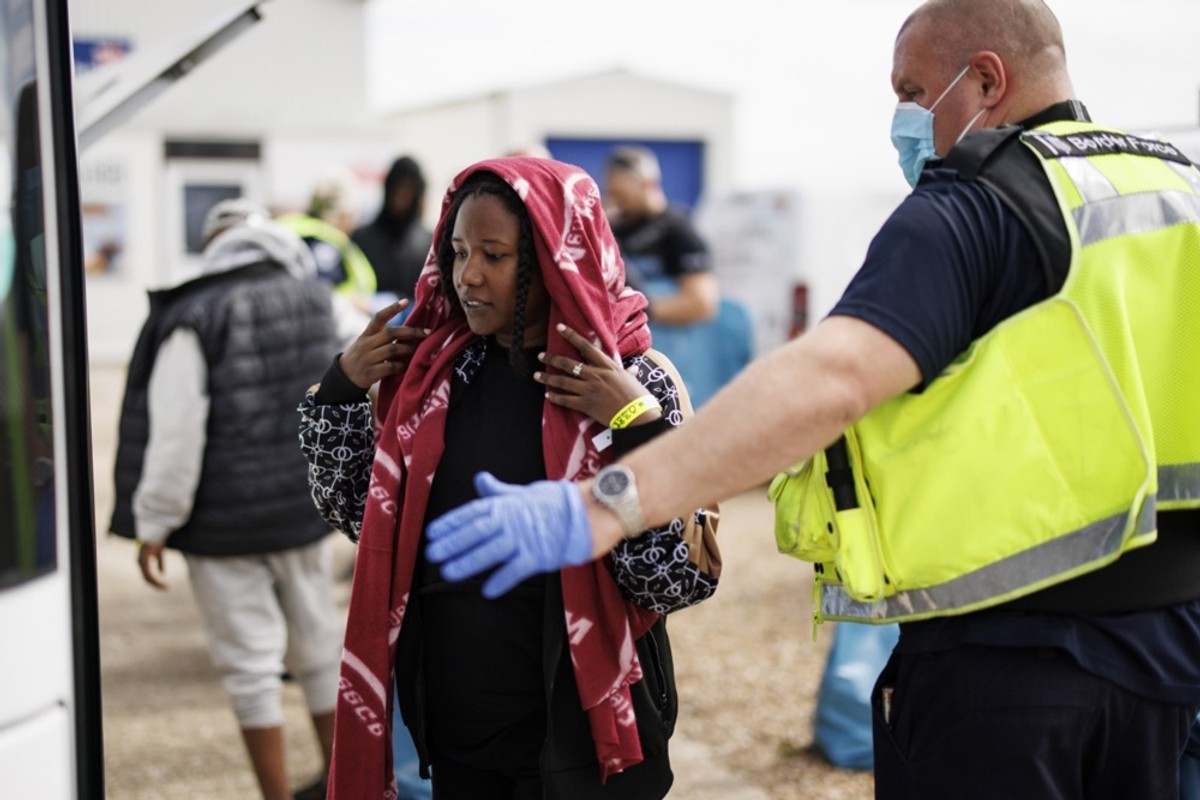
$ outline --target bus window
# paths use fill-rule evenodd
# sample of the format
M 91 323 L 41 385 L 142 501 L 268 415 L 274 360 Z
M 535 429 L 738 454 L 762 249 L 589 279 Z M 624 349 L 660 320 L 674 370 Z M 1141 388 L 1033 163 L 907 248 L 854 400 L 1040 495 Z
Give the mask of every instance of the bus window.
M 0 73 L 0 141 L 4 156 L 0 165 L 0 196 L 7 200 L 0 208 L 0 588 L 8 587 L 53 570 L 57 564 L 52 424 L 50 402 L 49 334 L 44 243 L 43 192 L 36 89 L 33 64 L 34 28 L 17 7 L 9 4 L 0 39 L 0 48 L 10 68 Z

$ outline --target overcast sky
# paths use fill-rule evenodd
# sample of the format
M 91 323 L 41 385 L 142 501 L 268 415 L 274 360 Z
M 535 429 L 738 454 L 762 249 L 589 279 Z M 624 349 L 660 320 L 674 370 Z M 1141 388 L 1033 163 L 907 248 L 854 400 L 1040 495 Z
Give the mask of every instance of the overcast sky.
M 911 0 L 612 0 L 584 3 L 572 0 L 372 0 L 369 4 L 369 96 L 376 109 L 402 107 L 616 67 L 729 92 L 735 97 L 735 181 L 745 187 L 801 185 L 839 180 L 904 187 L 887 135 L 895 99 L 889 88 L 892 43 L 898 26 L 918 2 Z M 1049 0 L 1063 27 L 1069 64 L 1077 93 L 1097 119 L 1133 129 L 1176 129 L 1200 123 L 1200 2 L 1196 0 Z

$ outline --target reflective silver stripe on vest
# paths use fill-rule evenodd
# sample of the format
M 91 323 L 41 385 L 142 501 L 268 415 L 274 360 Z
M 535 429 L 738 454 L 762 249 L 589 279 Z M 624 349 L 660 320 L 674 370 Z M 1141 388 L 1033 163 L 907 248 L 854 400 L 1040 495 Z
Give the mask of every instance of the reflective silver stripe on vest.
M 1156 192 L 1145 192 L 1111 198 L 1092 203 L 1087 203 L 1073 211 L 1081 245 L 1086 246 L 1115 236 L 1152 232 L 1178 224 L 1200 220 L 1200 196 L 1177 190 L 1168 190 Z
M 959 609 L 973 607 L 1021 588 L 1053 577 L 1081 565 L 1112 555 L 1121 550 L 1127 514 L 1118 514 L 1096 522 L 1083 528 L 936 586 L 902 592 L 883 600 L 871 603 L 855 600 L 839 585 L 823 585 L 821 596 L 821 612 L 824 617 L 875 620 L 895 620 L 918 616 L 945 615 Z M 1137 529 L 1140 534 L 1155 530 L 1155 500 L 1149 497 L 1140 511 Z
M 1086 157 L 1060 158 L 1058 162 L 1071 179 L 1080 195 L 1086 203 L 1093 203 L 1121 196 L 1119 192 L 1107 177 Z
M 1200 194 L 1200 174 L 1195 167 L 1189 167 L 1173 161 L 1165 161 L 1163 162 L 1190 185 L 1194 192 Z
M 1157 471 L 1158 481 L 1158 498 L 1164 501 L 1187 500 L 1200 500 L 1200 464 L 1188 464 L 1160 466 Z

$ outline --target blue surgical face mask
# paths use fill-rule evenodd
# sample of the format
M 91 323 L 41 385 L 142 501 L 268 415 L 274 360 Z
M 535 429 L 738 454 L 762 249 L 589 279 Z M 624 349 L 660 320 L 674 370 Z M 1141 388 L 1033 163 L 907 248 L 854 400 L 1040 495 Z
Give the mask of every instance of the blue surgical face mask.
M 899 155 L 899 163 L 910 186 L 915 187 L 925 163 L 936 155 L 933 132 L 934 110 L 941 101 L 969 70 L 969 65 L 962 69 L 954 79 L 928 109 L 912 101 L 902 101 L 896 106 L 891 129 L 891 139 Z M 985 110 L 981 109 L 959 135 L 959 141 L 968 132 Z

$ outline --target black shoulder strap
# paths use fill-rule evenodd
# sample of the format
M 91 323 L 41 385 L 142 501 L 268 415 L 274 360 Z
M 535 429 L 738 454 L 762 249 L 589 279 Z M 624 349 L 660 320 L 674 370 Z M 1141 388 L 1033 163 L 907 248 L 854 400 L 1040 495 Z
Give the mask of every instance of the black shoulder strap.
M 1042 267 L 1048 295 L 1057 293 L 1065 280 L 1071 258 L 1070 241 L 1054 191 L 1035 155 L 1022 146 L 1017 146 L 1024 129 L 1017 124 L 983 130 L 967 136 L 948 153 L 942 164 L 957 171 L 959 179 L 976 181 L 988 187 L 1014 215 L 1032 239 Z
M 687 418 L 693 415 L 694 409 L 686 386 L 674 363 L 662 352 L 652 348 L 648 348 L 643 355 L 650 362 L 664 371 L 677 390 L 677 395 L 682 416 Z
M 976 180 L 987 162 L 1004 144 L 1020 134 L 1024 130 L 1018 124 L 986 129 L 967 136 L 952 148 L 943 161 L 944 166 L 955 170 L 963 179 Z

